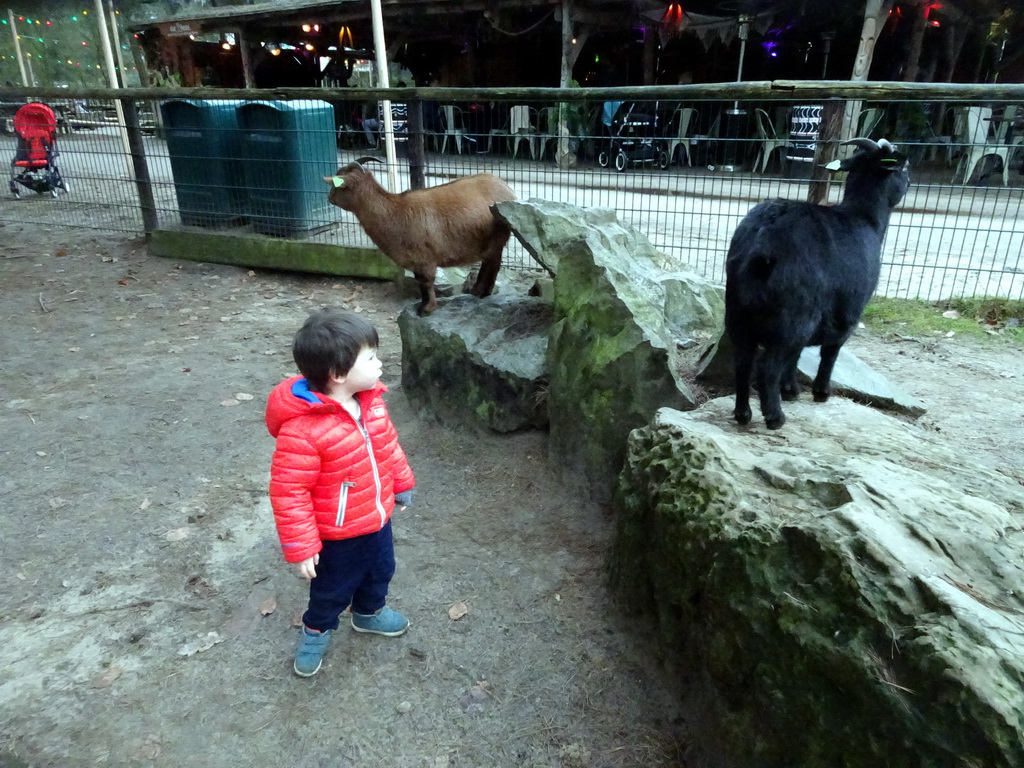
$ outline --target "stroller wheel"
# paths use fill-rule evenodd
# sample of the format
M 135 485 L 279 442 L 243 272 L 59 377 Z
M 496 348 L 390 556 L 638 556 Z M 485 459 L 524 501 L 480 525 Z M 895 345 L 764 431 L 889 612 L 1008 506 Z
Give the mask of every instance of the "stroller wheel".
M 664 150 L 659 150 L 657 157 L 657 166 L 660 170 L 664 170 L 668 168 L 670 164 L 670 159 L 668 153 Z
M 604 168 L 608 167 L 610 160 L 609 152 L 603 149 L 598 156 L 598 163 L 600 167 Z
M 12 195 L 16 198 L 20 198 L 20 192 L 17 185 L 13 180 L 9 184 L 9 188 Z
M 620 172 L 624 171 L 628 165 L 628 159 L 624 153 L 620 151 L 615 158 L 615 169 Z
M 50 190 L 50 193 L 53 198 L 57 198 L 58 196 L 58 189 L 55 187 Z

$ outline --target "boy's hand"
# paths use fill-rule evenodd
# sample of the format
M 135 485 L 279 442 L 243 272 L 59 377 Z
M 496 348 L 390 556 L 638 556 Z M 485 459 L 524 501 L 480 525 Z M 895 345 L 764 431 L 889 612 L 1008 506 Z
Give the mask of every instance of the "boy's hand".
M 312 555 L 313 556 L 295 564 L 298 575 L 307 580 L 311 580 L 316 577 L 316 572 L 315 567 L 319 561 L 319 554 Z
M 411 506 L 413 501 L 414 489 L 410 489 L 395 495 L 395 504 L 402 509 Z

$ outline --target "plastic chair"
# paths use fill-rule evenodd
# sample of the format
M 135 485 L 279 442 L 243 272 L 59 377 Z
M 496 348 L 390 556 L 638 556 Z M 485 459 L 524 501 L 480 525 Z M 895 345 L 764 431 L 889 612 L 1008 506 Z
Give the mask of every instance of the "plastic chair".
M 860 111 L 858 115 L 856 135 L 858 137 L 870 138 L 871 135 L 878 126 L 884 114 L 882 108 L 868 108 Z
M 531 159 L 536 157 L 537 126 L 532 119 L 530 106 L 524 105 L 516 105 L 511 108 L 510 115 L 510 132 L 512 139 L 512 157 L 516 157 L 520 142 L 526 139 L 530 152 Z
M 760 173 L 765 172 L 772 154 L 777 149 L 785 149 L 789 143 L 789 133 L 779 136 L 768 114 L 764 109 L 759 108 L 755 110 L 757 138 L 760 142 L 759 157 L 755 159 L 754 169 L 756 173 L 759 158 L 761 163 Z
M 458 154 L 462 155 L 462 140 L 465 132 L 464 127 L 462 111 L 459 107 L 452 105 L 445 105 L 441 107 L 442 137 L 441 153 L 445 153 L 449 137 L 452 137 L 457 150 Z
M 682 146 L 688 167 L 693 165 L 689 150 L 690 128 L 697 115 L 697 109 L 680 107 L 675 110 L 672 120 L 676 125 L 676 135 L 669 140 L 668 153 L 669 161 L 672 162 L 677 147 Z
M 965 145 L 966 152 L 962 157 L 954 177 L 954 183 L 959 176 L 962 184 L 966 184 L 983 158 L 992 155 L 1000 157 L 1002 164 L 1002 174 L 1004 187 L 1008 184 L 1009 160 L 1013 147 L 1006 143 L 1006 135 L 1016 111 L 1016 105 L 1010 105 L 1005 109 L 1001 120 L 990 138 L 989 133 L 992 126 L 992 109 L 988 107 L 967 107 L 962 110 L 960 122 L 962 134 L 958 135 L 958 141 Z M 960 171 L 961 167 L 963 172 L 961 177 Z
M 538 110 L 534 110 L 535 123 L 538 131 L 539 157 L 543 160 L 549 143 L 552 148 L 552 156 L 557 151 L 558 107 L 548 107 Z

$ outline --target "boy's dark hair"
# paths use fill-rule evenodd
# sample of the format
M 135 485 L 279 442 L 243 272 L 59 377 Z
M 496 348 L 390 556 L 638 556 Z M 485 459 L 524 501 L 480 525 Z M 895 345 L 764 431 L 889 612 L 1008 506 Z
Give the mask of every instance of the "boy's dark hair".
M 299 370 L 307 380 L 312 391 L 325 392 L 331 375 L 344 376 L 349 372 L 360 352 L 365 348 L 376 349 L 379 345 L 378 333 L 373 325 L 361 317 L 337 308 L 328 307 L 317 311 L 310 315 L 296 334 L 293 343 L 293 357 Z

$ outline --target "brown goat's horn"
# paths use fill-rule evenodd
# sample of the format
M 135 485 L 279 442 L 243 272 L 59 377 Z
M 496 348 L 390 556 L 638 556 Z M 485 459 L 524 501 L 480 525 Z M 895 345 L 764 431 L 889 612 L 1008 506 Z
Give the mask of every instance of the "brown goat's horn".
M 853 138 L 847 141 L 841 142 L 842 146 L 852 145 L 865 150 L 877 150 L 881 149 L 879 144 L 868 138 L 860 137 L 858 138 Z

